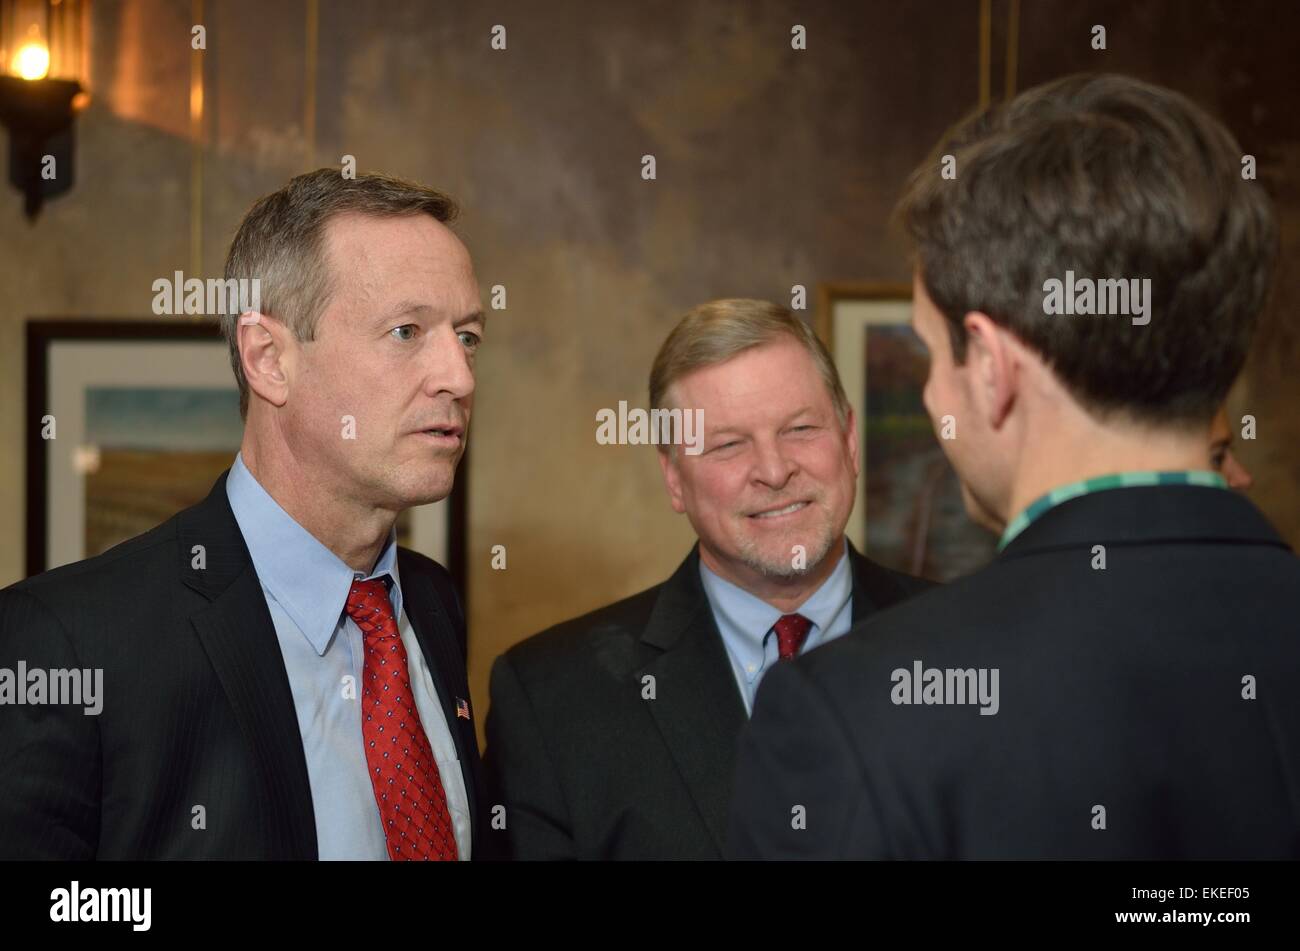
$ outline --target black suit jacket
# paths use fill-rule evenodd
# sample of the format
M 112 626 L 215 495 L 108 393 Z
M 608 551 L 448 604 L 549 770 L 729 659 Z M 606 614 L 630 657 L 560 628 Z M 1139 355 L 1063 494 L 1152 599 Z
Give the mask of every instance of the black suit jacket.
M 71 706 L 0 706 L 0 858 L 101 859 L 316 859 L 318 853 L 309 777 L 289 682 L 265 598 L 227 497 L 224 472 L 205 501 L 99 556 L 28 578 L 0 592 L 0 667 L 14 670 L 20 659 L 32 668 L 103 668 L 103 707 L 98 717 Z M 468 698 L 463 615 L 446 570 L 423 555 L 399 548 L 398 557 L 405 609 L 421 645 L 457 746 L 476 832 L 479 813 L 480 769 L 475 732 L 469 720 L 455 716 L 455 698 Z M 207 829 L 192 829 L 193 807 L 204 806 Z M 196 544 L 206 551 L 206 568 L 192 567 Z
M 1221 859 L 1300 858 L 1300 562 L 1247 499 L 1222 489 L 1170 486 L 1102 491 L 1059 504 L 1030 525 L 987 568 L 889 611 L 764 679 L 740 756 L 729 855 L 742 858 L 1061 859 Z M 999 712 L 981 716 L 978 705 L 897 703 L 895 670 L 911 670 L 918 659 L 926 668 L 999 670 Z
M 746 718 L 745 706 L 703 588 L 696 547 L 667 582 L 529 638 L 502 655 L 493 665 L 487 731 L 489 803 L 506 805 L 506 828 L 488 834 L 498 839 L 494 852 L 527 859 L 720 859 L 737 739 Z M 849 548 L 853 575 L 852 617 L 856 621 L 930 584 L 876 565 Z M 642 699 L 644 676 L 654 676 L 655 700 Z

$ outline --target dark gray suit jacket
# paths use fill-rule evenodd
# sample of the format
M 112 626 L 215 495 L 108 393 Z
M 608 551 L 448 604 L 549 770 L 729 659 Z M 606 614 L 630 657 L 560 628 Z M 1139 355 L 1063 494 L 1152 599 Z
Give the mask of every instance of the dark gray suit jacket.
M 1300 562 L 1245 497 L 1220 489 L 1173 485 L 1096 492 L 1062 503 L 1028 526 L 988 567 L 879 615 L 846 635 L 771 673 L 760 686 L 740 758 L 729 855 L 740 858 L 953 859 L 1300 859 Z M 999 670 L 997 714 L 981 715 L 978 704 L 903 704 L 894 670 L 911 671 L 919 660 L 927 670 Z M 1106 567 L 1097 567 L 1097 545 L 1105 546 Z M 803 828 L 796 827 L 794 807 L 802 806 Z
M 584 616 L 561 624 L 516 645 L 494 663 L 487 725 L 488 803 L 505 805 L 506 829 L 488 832 L 494 853 L 526 859 L 720 859 L 737 741 L 746 719 L 745 707 L 701 582 L 697 546 L 667 582 Z M 862 557 L 850 547 L 853 577 L 852 617 L 855 622 L 926 587 L 930 583 L 891 571 Z M 655 700 L 642 700 L 643 676 L 654 676 Z
M 317 847 L 312 797 L 295 707 L 277 638 L 259 581 L 228 501 L 223 473 L 206 499 L 146 533 L 91 559 L 34 576 L 0 591 L 0 668 L 103 668 L 103 710 L 95 717 L 74 706 L 0 706 L 0 859 L 315 859 Z M 450 576 L 441 566 L 416 552 L 398 549 L 404 605 L 433 677 L 457 746 L 475 827 L 474 852 L 479 848 L 480 763 L 473 725 L 456 714 L 454 697 L 467 698 L 464 619 Z M 192 808 L 200 804 L 206 812 L 206 830 L 192 828 Z M 206 568 L 193 568 L 194 545 L 206 549 Z

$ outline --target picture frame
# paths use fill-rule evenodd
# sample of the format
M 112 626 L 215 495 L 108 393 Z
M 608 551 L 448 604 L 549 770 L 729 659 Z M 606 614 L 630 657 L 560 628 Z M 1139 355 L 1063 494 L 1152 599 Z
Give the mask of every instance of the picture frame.
M 834 358 L 856 420 L 860 466 L 854 510 L 845 533 L 859 551 L 889 568 L 943 582 L 977 570 L 996 555 L 996 537 L 970 520 L 964 509 L 961 485 L 940 446 L 922 399 L 929 364 L 926 348 L 911 328 L 911 284 L 886 282 L 837 282 L 820 285 L 814 328 Z
M 242 433 L 237 390 L 224 337 L 215 320 L 29 319 L 26 324 L 26 571 L 29 576 L 88 557 L 144 531 L 206 496 L 217 476 L 233 461 Z M 398 520 L 399 542 L 447 566 L 463 598 L 466 587 L 466 462 L 463 456 L 451 496 L 439 502 L 410 509 Z

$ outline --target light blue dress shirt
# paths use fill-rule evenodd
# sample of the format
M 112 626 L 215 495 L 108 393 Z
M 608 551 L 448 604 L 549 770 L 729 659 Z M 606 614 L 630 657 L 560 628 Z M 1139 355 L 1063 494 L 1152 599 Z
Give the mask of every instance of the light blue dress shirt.
M 307 763 L 320 859 L 388 859 L 388 854 L 381 820 L 364 753 L 360 702 L 363 665 L 363 634 L 343 609 L 353 581 L 390 577 L 389 596 L 408 659 L 408 670 L 418 714 L 434 753 L 450 811 L 460 859 L 469 860 L 471 843 L 468 801 L 455 744 L 421 648 L 402 606 L 395 528 L 369 576 L 354 571 L 286 513 L 246 468 L 241 454 L 236 457 L 226 483 L 226 492 L 262 587 L 288 675 Z
M 751 713 L 755 694 L 763 676 L 779 659 L 778 641 L 773 628 L 783 613 L 756 596 L 717 575 L 700 560 L 700 570 L 705 592 L 731 662 L 747 713 Z M 840 559 L 831 574 L 805 602 L 789 613 L 802 615 L 811 621 L 812 625 L 800 649 L 801 654 L 841 636 L 850 629 L 852 613 L 852 571 L 845 540 Z

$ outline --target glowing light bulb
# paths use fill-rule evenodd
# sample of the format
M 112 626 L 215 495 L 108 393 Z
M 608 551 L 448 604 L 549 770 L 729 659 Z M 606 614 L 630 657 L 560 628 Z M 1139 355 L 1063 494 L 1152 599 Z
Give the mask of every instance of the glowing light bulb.
M 44 78 L 48 74 L 50 58 L 48 48 L 40 42 L 28 42 L 19 48 L 13 59 L 12 71 L 25 80 L 36 80 Z

